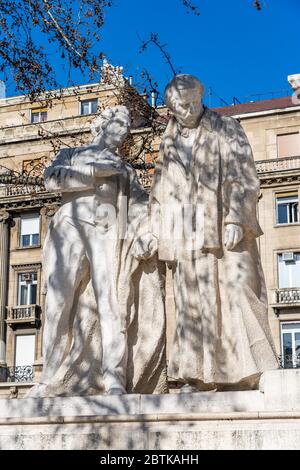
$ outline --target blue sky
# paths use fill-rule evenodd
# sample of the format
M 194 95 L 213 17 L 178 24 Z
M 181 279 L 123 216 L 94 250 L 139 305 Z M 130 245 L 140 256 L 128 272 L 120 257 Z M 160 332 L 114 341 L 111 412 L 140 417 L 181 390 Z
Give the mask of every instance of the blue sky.
M 95 47 L 95 51 L 104 51 L 112 64 L 124 66 L 126 75 L 133 75 L 136 84 L 140 81 L 139 74 L 145 67 L 158 83 L 161 97 L 165 85 L 172 76 L 171 71 L 159 52 L 154 46 L 150 46 L 144 53 L 139 54 L 140 40 L 149 38 L 151 32 L 157 32 L 162 43 L 166 44 L 175 67 L 185 73 L 192 73 L 202 80 L 207 90 L 210 86 L 215 93 L 210 104 L 214 106 L 221 105 L 217 95 L 230 104 L 235 95 L 241 102 L 257 99 L 256 94 L 262 93 L 265 98 L 271 97 L 267 92 L 277 92 L 277 96 L 288 94 L 290 89 L 286 75 L 300 72 L 298 45 L 299 40 L 300 0 L 261 0 L 264 7 L 260 12 L 253 8 L 253 0 L 192 0 L 199 8 L 201 13 L 199 17 L 187 13 L 180 0 L 113 0 L 113 5 L 107 12 L 101 40 Z M 57 65 L 58 81 L 65 87 L 68 83 L 62 66 Z M 84 77 L 76 73 L 72 81 L 81 84 L 89 81 Z M 52 60 L 58 61 L 52 52 Z M 8 92 L 12 88 L 8 82 Z
M 227 102 L 231 103 L 234 95 L 241 101 L 258 98 L 250 95 L 275 91 L 282 95 L 287 94 L 289 90 L 287 75 L 300 72 L 299 53 L 298 48 L 299 40 L 300 0 L 265 0 L 263 10 L 259 12 L 252 7 L 253 0 L 194 0 L 202 14 L 198 17 L 187 13 L 179 0 L 152 0 L 148 2 L 139 0 L 115 0 L 114 6 L 107 14 L 101 47 L 114 64 L 123 64 L 127 72 L 137 77 L 140 70 L 145 67 L 150 70 L 162 89 L 173 75 L 157 49 L 152 46 L 142 54 L 138 53 L 139 37 L 148 38 L 151 31 L 158 32 L 162 42 L 166 44 L 175 66 L 185 73 L 192 73 L 201 79 L 207 88 L 210 87 Z M 218 106 L 220 102 L 214 94 L 211 105 Z

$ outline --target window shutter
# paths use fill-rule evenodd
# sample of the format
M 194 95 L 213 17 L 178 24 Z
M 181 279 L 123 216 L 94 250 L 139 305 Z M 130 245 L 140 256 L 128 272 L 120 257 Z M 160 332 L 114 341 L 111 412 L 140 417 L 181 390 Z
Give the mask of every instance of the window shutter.
M 278 152 L 278 157 L 280 158 L 298 156 L 300 155 L 300 137 L 299 133 L 290 133 L 292 134 L 279 135 L 277 136 Z
M 28 215 L 26 214 L 21 216 L 21 236 L 26 235 L 35 234 L 39 234 L 40 228 L 40 224 L 39 215 L 31 215 L 33 214 Z
M 35 356 L 35 335 L 16 335 L 16 341 L 15 366 L 30 366 L 34 364 Z

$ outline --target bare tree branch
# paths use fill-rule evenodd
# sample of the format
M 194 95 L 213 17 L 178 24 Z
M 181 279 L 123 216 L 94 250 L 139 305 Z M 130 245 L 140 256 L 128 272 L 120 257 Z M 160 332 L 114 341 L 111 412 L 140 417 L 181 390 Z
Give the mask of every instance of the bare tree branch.
M 181 0 L 183 4 L 187 10 L 188 14 L 190 12 L 195 14 L 196 16 L 200 16 L 200 12 L 198 6 L 194 5 L 191 0 Z
M 170 68 L 173 74 L 174 75 L 175 75 L 180 72 L 174 67 L 174 66 L 172 62 L 170 54 L 166 51 L 166 44 L 163 44 L 160 42 L 158 33 L 153 33 L 153 31 L 150 35 L 150 37 L 147 41 L 143 41 L 140 48 L 140 53 L 144 52 L 150 44 L 152 44 L 159 49 L 166 62 Z
M 83 60 L 85 60 L 84 56 L 74 48 L 67 36 L 66 36 L 56 20 L 52 14 L 50 10 L 51 10 L 51 6 L 49 4 L 47 0 L 42 0 L 46 8 L 46 12 L 47 14 L 50 18 L 53 23 L 54 26 L 62 37 L 65 42 L 70 49 Z

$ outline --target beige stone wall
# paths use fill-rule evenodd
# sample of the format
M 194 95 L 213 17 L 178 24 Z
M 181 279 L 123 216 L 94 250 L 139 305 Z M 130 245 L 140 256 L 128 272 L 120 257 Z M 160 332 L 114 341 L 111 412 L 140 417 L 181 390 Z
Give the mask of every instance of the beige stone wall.
M 289 112 L 285 111 L 280 111 L 271 113 L 269 112 L 260 116 L 247 117 L 245 116 L 239 116 L 242 125 L 248 137 L 253 150 L 254 158 L 256 161 L 277 158 L 277 135 L 298 132 L 300 132 L 300 111 L 293 111 L 292 108 Z
M 278 286 L 278 278 L 277 255 L 284 251 L 300 251 L 300 224 L 290 225 L 276 225 L 276 219 L 275 196 L 284 192 L 297 191 L 300 197 L 300 183 L 292 185 L 290 184 L 285 184 L 274 186 L 270 188 L 262 187 L 262 198 L 259 204 L 259 218 L 264 234 L 260 239 L 259 243 L 263 267 L 268 291 L 269 303 L 274 303 L 274 291 Z M 295 320 L 300 321 L 300 304 L 296 307 L 289 310 L 281 308 L 279 316 L 275 315 L 273 307 L 269 307 L 269 319 L 278 353 L 280 354 L 280 320 Z
M 293 191 L 297 191 L 300 199 L 300 166 L 289 173 L 290 175 L 289 182 L 285 176 L 285 172 L 277 172 L 277 180 L 261 183 L 261 197 L 258 207 L 259 220 L 264 234 L 258 241 L 268 293 L 269 304 L 274 303 L 274 291 L 278 286 L 277 254 L 283 251 L 300 251 L 300 224 L 276 226 L 276 211 L 275 202 L 276 194 Z M 280 112 L 272 114 L 267 114 L 257 117 L 241 117 L 241 123 L 248 137 L 252 147 L 255 161 L 277 159 L 277 135 L 296 132 L 300 132 L 300 112 L 291 110 L 287 112 Z M 290 309 L 284 308 L 278 310 L 276 315 L 273 307 L 269 306 L 269 320 L 278 354 L 281 354 L 280 321 L 300 321 L 300 306 L 299 304 Z
M 57 99 L 51 99 L 51 106 L 48 99 L 41 98 L 41 101 L 33 103 L 29 100 L 21 96 L 19 97 L 6 98 L 0 99 L 0 127 L 13 127 L 23 125 L 31 124 L 31 110 L 43 108 L 47 109 L 47 120 L 51 121 L 54 120 L 78 116 L 80 113 L 80 101 L 98 98 L 100 106 L 107 107 L 113 104 L 117 95 L 117 91 L 111 86 L 104 85 L 100 84 L 89 85 L 65 90 Z M 55 96 L 55 91 L 52 95 Z

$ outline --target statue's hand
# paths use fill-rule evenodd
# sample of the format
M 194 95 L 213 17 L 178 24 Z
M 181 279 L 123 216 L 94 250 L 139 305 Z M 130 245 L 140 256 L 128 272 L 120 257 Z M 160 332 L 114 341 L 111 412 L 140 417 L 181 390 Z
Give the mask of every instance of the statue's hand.
M 156 237 L 151 233 L 147 233 L 137 238 L 138 239 L 134 242 L 133 249 L 133 256 L 139 260 L 144 259 L 148 259 L 154 256 L 158 249 L 158 241 Z
M 105 160 L 103 162 L 95 163 L 93 163 L 94 171 L 94 176 L 100 178 L 110 176 L 122 173 L 124 171 L 124 167 L 121 161 L 117 161 Z
M 242 240 L 244 233 L 242 227 L 238 225 L 233 224 L 229 224 L 225 226 L 224 240 L 224 244 L 227 249 L 227 250 L 231 250 L 235 248 L 238 243 Z

